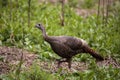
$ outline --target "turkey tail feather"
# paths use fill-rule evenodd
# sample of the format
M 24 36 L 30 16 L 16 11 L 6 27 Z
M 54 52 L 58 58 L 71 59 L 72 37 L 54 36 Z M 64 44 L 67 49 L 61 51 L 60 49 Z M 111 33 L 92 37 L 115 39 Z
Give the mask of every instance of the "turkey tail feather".
M 101 61 L 105 59 L 101 56 L 102 55 L 97 54 L 94 50 L 87 46 L 84 46 L 84 49 L 86 53 L 88 53 L 98 60 Z

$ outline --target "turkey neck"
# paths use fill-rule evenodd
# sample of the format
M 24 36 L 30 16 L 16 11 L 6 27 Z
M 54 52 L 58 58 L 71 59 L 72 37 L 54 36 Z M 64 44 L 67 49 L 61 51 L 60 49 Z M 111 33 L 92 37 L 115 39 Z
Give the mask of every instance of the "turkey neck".
M 46 31 L 44 27 L 42 30 L 42 34 L 45 41 L 48 41 L 49 37 L 46 33 Z

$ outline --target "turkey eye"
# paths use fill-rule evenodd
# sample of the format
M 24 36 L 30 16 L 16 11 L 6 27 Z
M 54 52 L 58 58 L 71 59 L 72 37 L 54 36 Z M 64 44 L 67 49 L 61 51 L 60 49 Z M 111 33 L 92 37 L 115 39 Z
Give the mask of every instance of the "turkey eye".
M 39 26 L 41 25 L 39 24 L 38 24 Z

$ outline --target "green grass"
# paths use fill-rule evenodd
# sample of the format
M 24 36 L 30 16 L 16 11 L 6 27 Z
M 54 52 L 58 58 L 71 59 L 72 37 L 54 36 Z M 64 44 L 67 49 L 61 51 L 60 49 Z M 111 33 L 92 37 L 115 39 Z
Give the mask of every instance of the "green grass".
M 45 26 L 47 33 L 48 34 L 52 36 L 54 35 L 55 36 L 64 35 L 77 37 L 86 40 L 91 47 L 99 52 L 99 54 L 100 54 L 105 57 L 110 55 L 118 61 L 120 61 L 120 54 L 119 56 L 120 50 L 120 30 L 119 23 L 115 24 L 116 21 L 114 17 L 109 18 L 109 21 L 107 26 L 103 26 L 101 19 L 99 20 L 96 19 L 96 15 L 92 15 L 86 18 L 84 18 L 81 16 L 76 15 L 73 8 L 70 8 L 67 4 L 65 7 L 65 25 L 64 27 L 60 26 L 60 4 L 52 5 L 54 4 L 46 3 L 47 4 L 39 3 L 38 5 L 37 1 L 32 1 L 31 8 L 31 23 L 30 27 L 28 27 L 27 22 L 27 11 L 28 7 L 27 5 L 27 1 L 20 1 L 17 7 L 17 3 L 13 0 L 12 12 L 11 21 L 9 16 L 11 11 L 9 5 L 1 9 L 2 13 L 0 14 L 2 15 L 0 21 L 0 45 L 3 46 L 15 46 L 19 48 L 23 48 L 36 53 L 39 54 L 40 59 L 42 60 L 46 59 L 50 59 L 58 57 L 56 54 L 54 54 L 49 45 L 49 44 L 44 41 L 42 37 L 41 31 L 37 29 L 34 27 L 36 23 L 41 23 Z M 60 75 L 60 73 L 51 74 L 44 71 L 37 66 L 32 67 L 31 66 L 30 71 L 23 71 L 20 75 L 20 80 L 67 80 L 96 80 L 116 80 L 120 79 L 120 70 L 112 67 L 113 66 L 107 67 L 109 68 L 103 67 L 98 67 L 94 64 L 92 64 L 89 69 L 83 72 L 70 73 L 66 74 Z M 10 73 L 5 75 L 1 75 L 2 80 L 14 80 L 16 74 L 13 72 Z M 85 55 L 81 57 L 81 55 L 75 56 L 75 60 L 80 60 L 90 58 L 90 56 L 89 55 Z M 91 63 L 95 60 L 91 59 Z M 98 26 L 95 24 L 98 23 Z
M 65 73 L 59 72 L 52 74 L 48 72 L 46 72 L 41 69 L 40 68 L 38 65 L 33 65 L 35 66 L 31 66 L 31 68 L 27 71 L 20 72 L 22 73 L 19 75 L 19 79 L 17 76 L 17 80 L 67 80 L 65 79 L 70 80 L 102 80 L 100 79 L 105 80 L 119 80 L 120 76 L 119 77 L 120 72 L 119 69 L 112 68 L 111 65 L 109 68 L 101 67 L 103 68 L 97 67 L 95 67 L 90 69 L 83 72 Z M 0 75 L 0 78 L 4 80 L 16 80 L 16 74 L 13 72 L 10 73 L 5 75 Z

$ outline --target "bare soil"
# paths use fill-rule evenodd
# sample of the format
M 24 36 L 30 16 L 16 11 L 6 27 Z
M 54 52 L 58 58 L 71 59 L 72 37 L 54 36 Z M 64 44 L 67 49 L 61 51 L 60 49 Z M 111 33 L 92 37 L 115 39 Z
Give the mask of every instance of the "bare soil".
M 22 68 L 28 69 L 33 63 L 36 59 L 38 65 L 44 70 L 50 72 L 55 73 L 53 72 L 58 72 L 56 71 L 60 69 L 57 68 L 57 61 L 41 61 L 38 59 L 38 55 L 27 51 L 25 50 L 19 49 L 15 47 L 0 47 L 0 74 L 4 74 L 9 72 L 15 70 L 17 65 L 18 65 L 21 57 L 22 52 L 23 54 L 23 61 L 24 61 L 22 65 Z M 66 63 L 62 63 L 61 66 L 63 71 L 66 70 L 68 72 L 83 71 L 88 69 L 88 64 L 84 62 L 79 62 L 73 61 L 72 64 L 72 69 L 68 69 L 68 64 Z M 110 57 L 107 58 L 107 59 L 101 62 L 96 62 L 98 66 L 104 66 L 109 67 L 107 66 L 111 65 L 115 68 L 120 68 L 120 64 L 117 63 L 116 60 L 115 60 Z
M 9 72 L 10 70 L 14 70 L 19 63 L 21 58 L 22 52 L 23 54 L 23 63 L 22 67 L 30 67 L 28 66 L 32 65 L 33 61 L 37 58 L 37 55 L 33 54 L 30 52 L 20 49 L 19 49 L 15 47 L 0 47 L 0 74 Z

